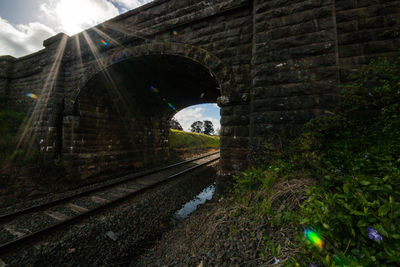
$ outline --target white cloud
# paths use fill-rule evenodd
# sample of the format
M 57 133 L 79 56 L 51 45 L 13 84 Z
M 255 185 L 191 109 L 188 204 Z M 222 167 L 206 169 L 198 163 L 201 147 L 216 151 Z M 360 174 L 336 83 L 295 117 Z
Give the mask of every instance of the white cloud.
M 32 53 L 43 48 L 42 44 L 44 40 L 60 32 L 72 35 L 105 21 L 119 15 L 120 11 L 124 12 L 152 1 L 150 0 L 49 0 L 39 5 L 37 10 L 31 10 L 38 13 L 38 21 L 23 25 L 13 25 L 0 17 L 0 55 L 10 55 L 18 57 Z
M 106 0 L 51 0 L 49 4 L 45 3 L 40 6 L 40 9 L 44 15 L 42 19 L 47 24 L 52 25 L 58 31 L 62 31 L 69 35 L 75 34 L 83 30 L 91 27 L 104 21 L 119 15 L 118 8 L 110 2 Z
M 0 55 L 10 55 L 18 57 L 34 52 L 43 48 L 42 44 L 44 40 L 54 35 L 56 32 L 52 29 L 43 24 L 36 22 L 30 23 L 26 25 L 17 25 L 15 26 L 0 17 Z
M 194 107 L 190 108 L 187 108 L 180 111 L 174 116 L 175 120 L 176 118 L 185 131 L 190 131 L 190 127 L 193 122 L 197 121 L 201 121 L 208 120 L 212 122 L 214 126 L 214 130 L 217 131 L 220 127 L 220 122 L 218 119 L 207 116 L 206 117 L 203 113 L 205 112 L 205 108 L 201 107 Z
M 198 107 L 194 107 L 196 108 L 187 108 L 180 111 L 173 117 L 178 120 L 178 121 L 181 125 L 185 131 L 190 131 L 190 125 L 194 122 L 199 120 L 203 117 L 202 114 L 203 110 L 204 112 L 204 108 Z
M 153 0 L 111 0 L 112 2 L 120 5 L 124 7 L 128 10 L 136 8 L 147 3 L 151 2 Z

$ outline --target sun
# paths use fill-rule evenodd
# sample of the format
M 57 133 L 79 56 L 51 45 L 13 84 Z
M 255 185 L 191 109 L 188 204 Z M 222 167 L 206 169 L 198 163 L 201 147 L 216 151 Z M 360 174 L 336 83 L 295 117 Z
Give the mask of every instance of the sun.
M 70 35 L 75 34 L 83 30 L 91 27 L 106 20 L 119 15 L 119 11 L 114 5 L 107 1 L 103 0 L 59 0 L 51 2 L 50 6 L 46 7 L 47 12 L 50 12 L 52 16 L 60 26 L 61 30 Z

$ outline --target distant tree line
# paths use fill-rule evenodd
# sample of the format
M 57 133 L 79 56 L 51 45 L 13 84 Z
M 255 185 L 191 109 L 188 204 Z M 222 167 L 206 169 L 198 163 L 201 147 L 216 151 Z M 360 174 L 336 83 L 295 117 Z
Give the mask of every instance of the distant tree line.
M 200 133 L 202 133 L 208 135 L 213 135 L 215 132 L 214 127 L 212 122 L 208 120 L 204 120 L 206 121 L 196 121 L 191 124 L 191 132 Z M 170 128 L 172 129 L 179 130 L 183 130 L 183 128 L 179 122 L 174 118 L 173 118 L 170 123 Z
M 208 120 L 204 120 L 206 121 L 196 121 L 192 123 L 191 128 L 191 132 L 202 133 L 208 135 L 213 135 L 214 133 L 214 127 L 212 122 Z
M 170 127 L 171 129 L 180 130 L 181 130 L 182 132 L 183 128 L 179 122 L 174 118 L 173 118 L 170 123 Z

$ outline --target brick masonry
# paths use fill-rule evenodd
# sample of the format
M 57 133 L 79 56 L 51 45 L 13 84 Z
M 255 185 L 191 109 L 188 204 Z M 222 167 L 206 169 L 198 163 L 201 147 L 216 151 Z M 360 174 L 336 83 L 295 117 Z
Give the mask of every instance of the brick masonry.
M 33 151 L 39 152 L 49 164 L 55 159 L 65 168 L 68 177 L 82 179 L 106 173 L 116 173 L 131 169 L 139 169 L 163 161 L 168 155 L 168 122 L 176 112 L 167 105 L 171 103 L 178 110 L 198 103 L 217 102 L 221 109 L 221 174 L 227 176 L 245 168 L 248 164 L 251 152 L 264 143 L 290 138 L 297 134 L 302 124 L 319 114 L 329 113 L 337 102 L 338 85 L 346 80 L 348 75 L 373 58 L 383 55 L 398 56 L 400 39 L 383 33 L 394 28 L 400 16 L 400 2 L 380 0 L 221 0 L 215 1 L 157 0 L 71 37 L 59 34 L 44 41 L 44 50 L 18 59 L 8 56 L 0 56 L 0 104 L 24 110 L 31 115 L 32 120 L 24 135 Z M 24 96 L 24 92 L 36 93 L 40 98 L 31 99 Z M 149 89 L 151 85 L 157 88 L 156 92 Z

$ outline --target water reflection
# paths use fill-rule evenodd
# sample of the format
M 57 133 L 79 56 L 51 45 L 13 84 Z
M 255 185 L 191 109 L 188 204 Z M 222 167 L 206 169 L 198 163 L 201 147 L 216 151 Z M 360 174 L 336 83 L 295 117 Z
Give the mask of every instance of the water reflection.
M 215 190 L 215 183 L 214 183 L 207 187 L 192 200 L 188 202 L 179 210 L 174 213 L 173 218 L 180 220 L 187 218 L 190 214 L 196 210 L 198 205 L 204 204 L 207 200 L 211 200 L 214 194 Z

